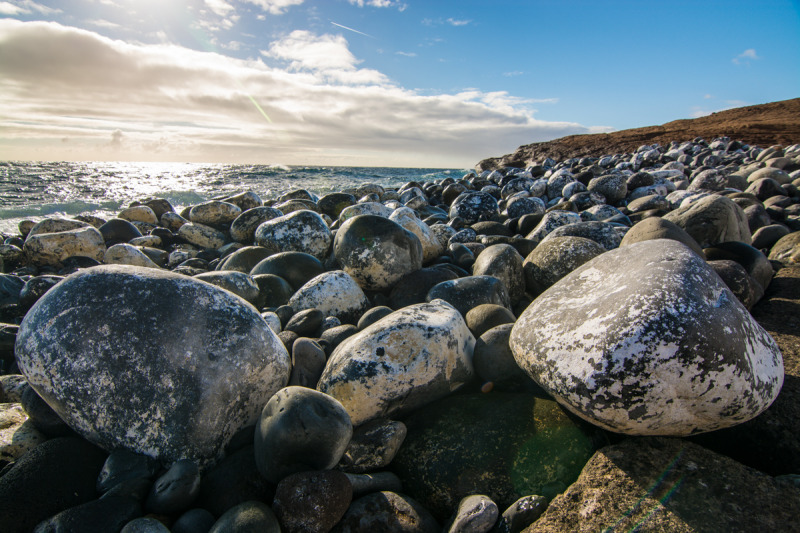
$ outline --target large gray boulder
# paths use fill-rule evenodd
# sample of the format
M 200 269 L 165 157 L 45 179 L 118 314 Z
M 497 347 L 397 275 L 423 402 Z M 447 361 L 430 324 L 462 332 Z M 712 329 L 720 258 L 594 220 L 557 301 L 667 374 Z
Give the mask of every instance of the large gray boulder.
M 74 273 L 45 294 L 26 315 L 20 327 L 15 348 L 18 365 L 32 387 L 78 434 L 107 449 L 124 448 L 170 462 L 186 457 L 206 462 L 219 456 L 228 440 L 242 427 L 253 424 L 266 401 L 288 382 L 290 359 L 281 342 L 254 308 L 232 293 L 185 276 L 159 270 L 126 266 L 101 266 Z
M 759 326 L 711 268 L 685 245 L 668 239 L 641 242 L 604 253 L 570 273 L 537 298 L 516 321 L 509 343 L 519 366 L 572 412 L 603 428 L 622 433 L 641 435 L 688 435 L 727 427 L 749 420 L 765 410 L 776 397 L 783 383 L 783 363 L 780 351 L 771 336 Z
M 89 257 L 98 261 L 103 261 L 106 248 L 102 234 L 96 228 L 87 225 L 61 230 L 59 226 L 48 227 L 44 221 L 35 226 L 24 242 L 23 250 L 29 261 L 36 265 L 57 265 L 69 257 L 82 256 Z M 46 231 L 50 229 L 54 231 Z
M 317 389 L 339 400 L 348 412 L 354 427 L 379 417 L 390 417 L 399 413 L 405 413 L 446 395 L 470 380 L 473 375 L 472 358 L 475 340 L 458 311 L 445 302 L 439 300 L 429 303 L 412 305 L 394 312 L 345 340 L 334 350 L 319 381 Z
M 722 242 L 731 241 L 740 241 L 750 245 L 752 239 L 746 215 L 742 209 L 729 198 L 712 194 L 691 202 L 685 202 L 680 206 L 664 216 L 663 219 L 674 223 L 683 229 L 697 241 L 699 245 L 703 248 Z
M 307 253 L 322 261 L 327 257 L 332 240 L 332 234 L 327 224 L 319 214 L 306 209 L 301 209 L 267 221 L 258 226 L 254 236 L 256 243 L 274 253 L 293 251 Z

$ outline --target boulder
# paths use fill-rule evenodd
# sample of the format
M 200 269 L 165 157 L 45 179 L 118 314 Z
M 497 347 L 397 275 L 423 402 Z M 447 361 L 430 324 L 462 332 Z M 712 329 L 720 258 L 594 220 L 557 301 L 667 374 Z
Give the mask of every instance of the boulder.
M 523 258 L 515 248 L 508 244 L 495 244 L 488 247 L 478 254 L 472 269 L 473 276 L 493 276 L 502 282 L 509 296 L 511 303 L 517 302 L 524 296 L 525 288 L 525 280 L 523 266 Z
M 591 192 L 601 193 L 609 204 L 613 205 L 626 197 L 627 193 L 627 176 L 623 174 L 608 174 L 592 179 L 586 188 Z
M 756 322 L 710 267 L 687 247 L 669 239 L 642 242 L 610 251 L 582 265 L 539 296 L 516 321 L 509 341 L 517 363 L 549 393 L 577 415 L 614 432 L 641 435 L 689 435 L 731 426 L 755 417 L 772 403 L 784 382 L 782 357 L 773 339 Z
M 779 261 L 786 263 L 800 263 L 800 231 L 796 231 L 788 234 L 780 238 L 772 247 L 769 254 L 768 259 Z
M 569 236 L 547 238 L 535 248 L 524 260 L 523 268 L 527 289 L 533 294 L 539 294 L 565 276 L 583 264 L 606 251 L 601 245 L 592 240 L 583 237 Z
M 344 271 L 355 279 L 364 290 L 385 290 L 390 288 L 405 275 L 420 269 L 422 265 L 423 251 L 419 238 L 392 220 L 374 215 L 361 215 L 349 219 L 339 228 L 334 239 L 333 252 L 337 261 Z
M 483 304 L 493 304 L 502 306 L 510 309 L 511 305 L 509 295 L 502 281 L 492 276 L 469 276 L 439 283 L 430 289 L 425 300 L 429 302 L 440 299 L 455 307 L 464 317 L 472 309 Z
M 407 496 L 392 491 L 381 491 L 368 494 L 354 501 L 348 509 L 340 522 L 332 531 L 336 533 L 364 533 L 385 532 L 408 533 L 441 533 L 441 527 L 426 509 L 417 501 Z
M 180 226 L 177 232 L 178 236 L 190 243 L 201 248 L 210 249 L 215 249 L 219 248 L 225 244 L 227 239 L 225 234 L 209 226 L 198 223 L 187 223 Z
M 270 256 L 257 263 L 250 272 L 251 277 L 261 274 L 272 274 L 285 280 L 295 291 L 313 278 L 325 272 L 325 268 L 319 259 L 307 253 L 301 252 L 282 252 Z
M 619 246 L 624 246 L 643 241 L 659 239 L 671 239 L 682 243 L 690 248 L 701 258 L 705 258 L 702 247 L 698 244 L 696 240 L 682 228 L 676 224 L 670 221 L 660 217 L 649 217 L 637 223 L 626 233 Z
M 337 318 L 343 323 L 355 324 L 369 306 L 369 301 L 356 281 L 344 271 L 337 270 L 323 273 L 313 278 L 295 292 L 287 304 L 296 312 L 314 308 L 321 310 L 327 316 L 333 316 Z
M 228 291 L 253 304 L 257 302 L 260 292 L 259 286 L 252 276 L 241 272 L 230 270 L 222 270 L 197 274 L 194 278 Z
M 243 212 L 233 220 L 230 226 L 230 233 L 233 240 L 241 243 L 250 244 L 254 242 L 256 230 L 260 224 L 284 215 L 281 211 L 272 207 L 262 206 L 258 206 Z
M 120 243 L 110 246 L 107 250 L 104 257 L 104 263 L 109 264 L 129 265 L 138 267 L 155 268 L 161 268 L 138 248 L 126 243 Z
M 622 237 L 619 231 L 619 226 L 607 222 L 597 221 L 586 221 L 573 223 L 558 227 L 551 232 L 542 240 L 542 244 L 549 239 L 568 236 L 575 237 L 580 237 L 592 240 L 600 245 L 606 250 L 611 250 L 619 247 Z
M 301 209 L 267 221 L 258 226 L 255 232 L 255 240 L 257 244 L 275 253 L 292 251 L 307 253 L 322 261 L 327 257 L 332 241 L 331 232 L 323 218 L 316 212 L 305 209 Z
M 423 405 L 448 394 L 470 380 L 473 375 L 472 356 L 475 340 L 457 310 L 442 300 L 429 303 L 412 305 L 398 310 L 345 340 L 334 350 L 316 388 L 340 401 L 348 411 L 354 427 L 376 418 L 409 412 Z
M 471 191 L 458 196 L 450 207 L 449 214 L 450 218 L 460 217 L 464 220 L 466 224 L 473 224 L 480 221 L 495 220 L 499 219 L 498 204 L 496 199 L 491 195 L 485 192 L 479 191 Z
M 221 225 L 223 226 L 230 225 L 242 212 L 241 208 L 231 203 L 217 200 L 210 201 L 195 205 L 189 210 L 189 218 L 191 222 L 213 226 Z
M 378 202 L 362 202 L 342 209 L 338 218 L 339 223 L 342 224 L 348 220 L 357 216 L 364 215 L 369 215 L 378 216 L 384 218 L 388 218 L 394 210 Z
M 555 210 L 546 213 L 533 230 L 529 232 L 526 238 L 538 243 L 548 234 L 555 229 L 561 226 L 574 223 L 581 222 L 581 218 L 579 214 L 571 211 Z
M 663 219 L 674 223 L 683 229 L 697 241 L 700 246 L 704 248 L 721 242 L 732 241 L 739 241 L 751 244 L 751 235 L 747 219 L 742 208 L 728 198 L 712 194 L 698 199 L 690 203 L 684 202 L 678 207 L 663 217 Z
M 119 243 L 126 243 L 135 238 L 141 238 L 142 234 L 137 227 L 129 221 L 119 218 L 112 218 L 98 228 L 108 246 Z
M 170 462 L 184 457 L 207 461 L 219 456 L 227 442 L 240 428 L 255 422 L 260 410 L 269 397 L 289 380 L 289 354 L 255 309 L 232 293 L 182 275 L 159 270 L 124 266 L 100 266 L 73 274 L 46 293 L 26 315 L 20 328 L 15 349 L 19 367 L 40 396 L 79 434 L 107 449 L 125 448 Z
M 428 225 L 423 222 L 418 218 L 413 210 L 407 207 L 403 207 L 395 210 L 389 218 L 407 230 L 415 234 L 420 241 L 423 253 L 423 263 L 428 263 L 439 257 L 444 251 L 444 246 Z
M 29 261 L 37 266 L 50 265 L 57 265 L 69 257 L 82 256 L 97 260 L 102 262 L 106 249 L 102 234 L 95 228 L 87 225 L 67 230 L 55 232 L 40 232 L 47 227 L 37 224 L 25 240 L 23 249 Z
M 253 268 L 261 261 L 272 255 L 270 251 L 265 248 L 258 246 L 247 246 L 235 251 L 229 255 L 223 258 L 217 266 L 216 270 L 220 271 L 225 270 L 232 270 L 246 273 L 250 273 Z

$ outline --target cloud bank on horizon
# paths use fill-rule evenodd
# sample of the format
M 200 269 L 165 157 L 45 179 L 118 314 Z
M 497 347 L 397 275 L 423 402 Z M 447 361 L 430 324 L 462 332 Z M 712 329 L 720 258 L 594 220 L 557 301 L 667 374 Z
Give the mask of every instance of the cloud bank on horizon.
M 416 40 L 386 42 L 386 26 L 362 26 L 373 19 L 404 16 L 417 7 L 397 0 L 350 0 L 336 4 L 335 20 L 312 0 L 193 0 L 187 3 L 170 0 L 77 0 L 71 12 L 55 1 L 0 1 L 0 153 L 0 159 L 80 159 L 194 161 L 297 164 L 468 167 L 484 157 L 510 152 L 519 145 L 569 135 L 613 130 L 608 124 L 588 125 L 578 120 L 539 119 L 539 108 L 556 107 L 561 99 L 544 80 L 535 91 L 504 90 L 502 83 L 525 82 L 526 70 L 499 64 L 493 83 L 458 82 L 420 89 L 402 62 L 419 61 L 425 49 L 443 48 L 452 37 L 443 38 L 417 35 Z M 455 32 L 467 31 L 481 20 L 466 11 L 417 15 L 416 27 Z M 749 47 L 732 59 L 734 66 L 745 66 L 763 58 Z M 290 15 L 302 6 L 309 24 L 303 28 Z M 440 64 L 458 61 L 438 50 Z M 708 89 L 697 97 L 709 104 Z

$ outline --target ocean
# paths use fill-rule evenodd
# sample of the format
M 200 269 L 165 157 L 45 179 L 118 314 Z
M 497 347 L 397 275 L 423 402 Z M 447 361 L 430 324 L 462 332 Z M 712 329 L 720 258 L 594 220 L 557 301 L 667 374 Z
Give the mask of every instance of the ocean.
M 460 178 L 468 169 L 459 169 L 293 166 L 128 162 L 0 162 L 0 232 L 16 235 L 18 223 L 26 219 L 37 221 L 49 217 L 70 217 L 82 214 L 91 214 L 109 219 L 133 201 L 156 197 L 167 199 L 178 211 L 184 207 L 212 199 L 249 191 L 259 194 L 263 200 L 275 199 L 284 192 L 294 189 L 305 189 L 319 196 L 370 182 L 387 187 L 398 187 L 409 181 L 425 182 L 448 177 Z

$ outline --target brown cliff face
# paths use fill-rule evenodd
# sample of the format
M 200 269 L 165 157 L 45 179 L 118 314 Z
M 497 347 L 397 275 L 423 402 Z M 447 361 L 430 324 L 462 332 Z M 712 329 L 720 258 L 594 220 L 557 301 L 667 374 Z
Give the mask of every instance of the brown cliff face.
M 569 136 L 549 141 L 520 146 L 513 154 L 483 160 L 475 167 L 480 171 L 508 166 L 523 168 L 534 162 L 550 157 L 557 160 L 586 156 L 593 157 L 630 152 L 642 145 L 658 143 L 663 146 L 673 141 L 683 142 L 700 136 L 710 142 L 714 137 L 726 136 L 744 143 L 766 147 L 773 145 L 788 145 L 800 143 L 800 98 L 721 111 L 701 118 L 676 120 L 662 125 L 631 129 L 605 134 L 590 134 Z

